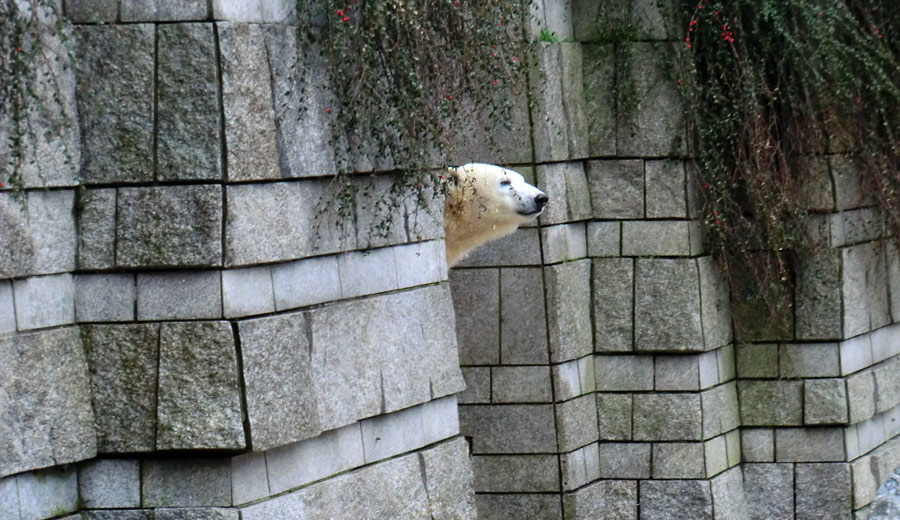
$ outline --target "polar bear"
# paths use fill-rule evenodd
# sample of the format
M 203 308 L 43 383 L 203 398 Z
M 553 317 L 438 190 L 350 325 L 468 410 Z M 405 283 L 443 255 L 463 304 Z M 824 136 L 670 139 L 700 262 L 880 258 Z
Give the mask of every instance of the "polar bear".
M 474 248 L 489 241 L 506 235 L 540 215 L 548 202 L 547 194 L 526 182 L 520 173 L 494 165 L 477 163 L 470 163 L 462 166 L 448 168 L 449 175 L 445 177 L 446 191 L 444 210 L 445 243 L 448 266 L 452 266 L 459 262 Z

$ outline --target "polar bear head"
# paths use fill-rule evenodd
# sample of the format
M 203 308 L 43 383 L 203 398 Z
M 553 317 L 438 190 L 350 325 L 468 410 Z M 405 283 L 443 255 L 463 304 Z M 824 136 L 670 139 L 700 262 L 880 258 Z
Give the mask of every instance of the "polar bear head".
M 471 163 L 455 168 L 448 168 L 449 174 L 445 179 L 447 185 L 444 212 L 445 240 L 448 265 L 452 266 L 461 260 L 474 248 L 488 241 L 507 235 L 523 224 L 532 220 L 542 213 L 548 201 L 547 195 L 537 188 L 525 182 L 524 178 L 517 172 L 494 165 Z

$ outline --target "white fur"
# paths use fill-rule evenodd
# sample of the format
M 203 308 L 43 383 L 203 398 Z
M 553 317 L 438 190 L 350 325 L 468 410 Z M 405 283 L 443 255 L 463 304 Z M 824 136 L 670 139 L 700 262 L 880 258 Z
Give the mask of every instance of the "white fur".
M 450 173 L 444 208 L 445 241 L 448 266 L 452 266 L 459 262 L 474 248 L 489 241 L 511 233 L 521 225 L 534 219 L 542 212 L 546 202 L 546 195 L 540 190 L 524 181 L 523 177 L 517 172 L 489 164 L 471 163 L 455 168 L 448 168 Z

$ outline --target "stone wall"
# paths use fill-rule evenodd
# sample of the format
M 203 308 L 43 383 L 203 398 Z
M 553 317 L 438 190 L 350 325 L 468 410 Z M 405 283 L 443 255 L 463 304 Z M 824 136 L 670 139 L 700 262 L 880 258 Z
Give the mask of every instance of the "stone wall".
M 28 114 L 38 129 L 67 113 L 79 123 L 57 139 L 34 142 L 22 201 L 0 190 L 0 388 L 0 520 L 71 519 L 476 518 L 510 520 L 868 518 L 891 513 L 884 499 L 900 456 L 900 258 L 880 216 L 841 154 L 820 158 L 810 164 L 811 235 L 824 242 L 823 253 L 802 261 L 796 294 L 783 295 L 792 312 L 772 321 L 748 287 L 729 287 L 705 248 L 698 210 L 699 186 L 687 156 L 678 93 L 666 67 L 680 37 L 668 24 L 667 1 L 544 0 L 535 4 L 528 37 L 548 28 L 564 43 L 537 43 L 528 88 L 508 130 L 478 119 L 465 133 L 471 141 L 453 162 L 485 161 L 511 166 L 548 193 L 552 202 L 538 222 L 482 249 L 447 273 L 439 201 L 424 209 L 411 201 L 392 216 L 388 235 L 371 232 L 379 217 L 365 198 L 357 200 L 354 220 L 342 219 L 328 204 L 335 161 L 327 112 L 335 97 L 324 87 L 322 62 L 293 68 L 292 0 L 204 1 L 67 0 L 64 7 L 77 42 L 64 67 L 49 71 L 62 88 L 53 112 Z M 353 176 L 363 192 L 384 193 L 393 181 L 388 174 Z M 633 39 L 610 42 L 598 31 L 612 23 L 633 24 Z M 485 132 L 495 132 L 506 148 L 499 156 L 483 148 Z M 363 157 L 361 173 L 379 161 Z

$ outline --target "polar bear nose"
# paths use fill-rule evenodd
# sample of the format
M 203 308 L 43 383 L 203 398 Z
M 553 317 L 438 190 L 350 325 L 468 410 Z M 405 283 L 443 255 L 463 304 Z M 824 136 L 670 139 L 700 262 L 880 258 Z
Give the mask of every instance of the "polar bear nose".
M 534 197 L 534 200 L 538 207 L 542 209 L 544 207 L 545 207 L 549 200 L 547 195 L 543 193 L 540 193 Z

